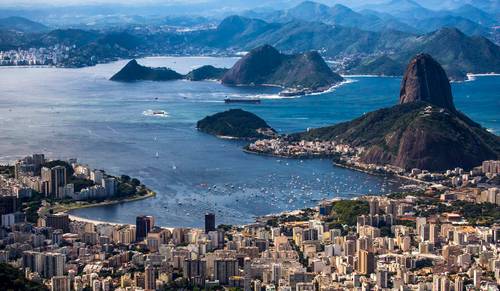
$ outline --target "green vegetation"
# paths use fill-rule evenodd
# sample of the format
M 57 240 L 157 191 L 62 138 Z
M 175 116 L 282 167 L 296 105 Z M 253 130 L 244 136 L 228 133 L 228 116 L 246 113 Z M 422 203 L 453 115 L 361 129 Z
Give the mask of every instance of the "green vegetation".
M 11 291 L 28 291 L 32 290 L 35 291 L 44 290 L 48 290 L 46 287 L 38 283 L 29 280 L 24 277 L 22 272 L 18 270 L 7 264 L 1 263 L 0 266 L 0 290 Z
M 138 64 L 135 58 L 128 63 L 117 73 L 111 77 L 111 81 L 115 81 L 128 82 L 141 80 L 160 81 L 177 80 L 183 78 L 182 75 L 170 69 L 166 68 L 151 68 L 143 66 Z
M 32 197 L 28 199 L 25 199 L 21 202 L 23 202 L 25 212 L 27 221 L 32 223 L 36 223 L 38 219 L 38 210 L 41 206 L 42 202 L 45 198 L 45 196 L 44 195 L 33 190 L 32 193 Z
M 197 127 L 200 131 L 219 136 L 225 136 L 239 138 L 247 138 L 251 139 L 256 138 L 264 138 L 266 136 L 258 131 L 259 129 L 263 129 L 274 132 L 274 131 L 265 121 L 254 114 L 240 109 L 234 109 L 208 116 L 198 122 Z
M 357 200 L 341 200 L 333 203 L 333 207 L 330 219 L 329 220 L 335 224 L 345 225 L 352 226 L 356 225 L 357 221 L 357 216 L 361 215 L 365 215 L 369 213 L 369 205 L 367 201 Z
M 500 206 L 490 203 L 474 203 L 462 201 L 456 201 L 452 203 L 452 206 L 447 209 L 448 211 L 457 212 L 464 216 L 467 221 L 473 225 L 490 226 L 495 223 L 500 221 Z
M 434 170 L 443 170 L 458 167 L 469 169 L 481 164 L 483 160 L 500 158 L 500 138 L 482 128 L 464 115 L 456 112 L 436 112 L 424 114 L 425 108 L 430 104 L 423 102 L 412 102 L 370 112 L 352 121 L 338 124 L 333 126 L 315 129 L 303 133 L 299 133 L 291 136 L 297 140 L 336 140 L 355 146 L 365 146 L 367 150 L 362 158 L 364 162 L 379 164 L 391 164 L 405 169 L 416 168 Z
M 408 192 L 393 192 L 389 194 L 385 195 L 390 199 L 394 199 L 398 200 L 400 199 L 404 199 L 408 196 L 421 197 L 425 197 L 425 191 L 423 190 L 414 190 L 416 191 Z M 439 197 L 440 194 L 439 194 L 435 196 L 438 197 Z
M 193 81 L 210 80 L 218 80 L 222 79 L 223 76 L 228 70 L 224 68 L 217 68 L 213 66 L 209 65 L 206 65 L 199 68 L 193 70 L 186 75 L 186 79 Z
M 14 178 L 15 176 L 15 171 L 14 166 L 6 165 L 0 165 L 0 175 L 5 175 L 9 178 Z
M 368 72 L 371 74 L 389 76 L 399 76 L 403 74 L 405 67 L 405 63 L 396 61 L 385 55 L 374 59 L 368 59 L 364 61 L 359 65 L 351 70 L 350 73 L 357 74 L 364 74 Z
M 73 168 L 68 162 L 60 160 L 55 160 L 47 162 L 41 166 L 51 168 L 58 166 L 62 166 L 66 168 L 66 171 L 67 179 L 69 179 L 73 176 L 74 172 Z
M 233 226 L 231 225 L 223 224 L 221 224 L 217 226 L 217 229 L 220 229 L 226 232 L 227 232 L 231 230 Z
M 337 83 L 343 81 L 342 77 L 332 71 L 318 52 L 307 52 L 302 54 L 290 55 L 281 54 L 280 52 L 270 45 L 263 45 L 253 49 L 236 63 L 224 76 L 222 80 L 222 84 L 235 85 L 256 85 L 269 84 L 278 85 L 287 88 L 305 88 L 313 90 L 325 90 Z
M 395 225 L 401 225 L 413 228 L 416 228 L 416 222 L 411 220 L 396 220 Z
M 59 160 L 55 160 L 47 162 L 43 165 L 44 167 L 51 168 L 57 166 L 62 166 L 66 168 L 67 182 L 69 184 L 74 184 L 75 192 L 80 192 L 81 190 L 96 185 L 93 181 L 86 179 L 81 178 L 74 176 L 74 171 L 72 165 L 65 161 Z
M 450 204 L 441 203 L 436 199 L 428 199 L 420 200 L 419 205 L 425 206 L 425 212 L 421 211 L 416 213 L 417 215 L 427 217 L 431 215 L 446 213 L 458 213 L 472 225 L 490 226 L 496 223 L 500 222 L 500 206 L 490 203 L 479 203 L 463 201 L 455 201 Z
M 95 184 L 93 181 L 86 179 L 79 178 L 74 176 L 72 176 L 68 179 L 68 183 L 70 183 L 74 184 L 74 191 L 76 192 L 80 192 L 81 190 L 95 185 Z
M 394 236 L 393 232 L 392 234 L 391 226 L 385 226 L 385 225 L 380 227 L 381 236 L 384 237 L 389 237 L 393 238 Z

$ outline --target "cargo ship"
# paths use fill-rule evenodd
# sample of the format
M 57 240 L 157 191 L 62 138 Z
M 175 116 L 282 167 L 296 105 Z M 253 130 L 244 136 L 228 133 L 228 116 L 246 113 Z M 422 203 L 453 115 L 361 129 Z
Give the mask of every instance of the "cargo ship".
M 261 100 L 260 99 L 250 98 L 246 99 L 238 98 L 237 99 L 225 98 L 224 101 L 226 103 L 245 103 L 256 104 L 260 104 L 261 102 Z

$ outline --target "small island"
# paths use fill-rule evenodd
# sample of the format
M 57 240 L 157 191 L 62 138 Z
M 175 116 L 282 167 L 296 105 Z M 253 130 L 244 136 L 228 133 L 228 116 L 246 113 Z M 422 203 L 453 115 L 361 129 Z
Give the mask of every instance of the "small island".
M 115 81 L 125 82 L 129 82 L 141 80 L 154 81 L 166 81 L 183 79 L 184 76 L 170 69 L 166 68 L 152 68 L 140 65 L 135 59 L 128 62 L 119 72 L 112 76 L 110 80 Z
M 197 122 L 197 129 L 202 132 L 214 135 L 223 138 L 246 139 L 254 139 L 275 137 L 276 131 L 267 124 L 263 119 L 252 113 L 239 109 L 232 109 L 227 111 L 208 116 Z
M 188 73 L 185 77 L 187 79 L 191 81 L 215 80 L 221 80 L 224 75 L 228 70 L 229 69 L 223 68 L 217 68 L 213 66 L 209 65 L 205 65 L 195 69 Z
M 179 73 L 169 68 L 162 67 L 154 68 L 141 65 L 134 59 L 126 64 L 122 69 L 110 78 L 111 81 L 127 82 L 142 81 L 169 81 L 186 79 L 192 81 L 215 80 L 220 80 L 228 70 L 224 68 L 217 68 L 210 65 L 202 66 L 191 71 L 185 75 Z

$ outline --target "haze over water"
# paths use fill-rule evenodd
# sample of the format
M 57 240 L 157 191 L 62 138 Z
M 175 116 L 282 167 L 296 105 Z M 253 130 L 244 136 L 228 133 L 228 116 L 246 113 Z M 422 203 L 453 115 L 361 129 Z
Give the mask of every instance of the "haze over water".
M 125 174 L 138 178 L 158 193 L 155 198 L 109 206 L 76 210 L 71 213 L 87 218 L 134 224 L 135 216 L 143 214 L 154 215 L 159 226 L 201 226 L 205 211 L 216 211 L 218 223 L 239 224 L 253 221 L 254 216 L 315 205 L 321 198 L 350 197 L 370 193 L 377 194 L 397 190 L 401 181 L 394 181 L 334 167 L 328 160 L 289 160 L 246 154 L 241 151 L 244 142 L 223 140 L 198 132 L 195 128 L 196 121 L 208 115 L 233 108 L 242 108 L 257 114 L 280 132 L 293 132 L 349 120 L 376 109 L 397 104 L 400 78 L 352 77 L 350 82 L 327 94 L 290 99 L 277 99 L 277 88 L 242 88 L 226 87 L 214 82 L 193 82 L 185 81 L 120 83 L 108 81 L 109 77 L 123 66 L 126 60 L 82 69 L 37 68 L 0 68 L 0 143 L 1 161 L 8 162 L 34 152 L 43 152 L 52 158 L 65 158 L 76 157 L 82 162 L 116 175 Z M 456 107 L 474 120 L 497 134 L 500 132 L 500 77 L 478 77 L 475 81 L 452 84 Z M 237 60 L 233 58 L 149 58 L 138 61 L 147 66 L 167 66 L 185 74 L 194 67 L 207 64 L 229 67 Z M 260 105 L 224 104 L 224 97 L 257 96 L 265 99 Z M 167 117 L 152 116 L 144 113 L 149 110 L 169 112 Z

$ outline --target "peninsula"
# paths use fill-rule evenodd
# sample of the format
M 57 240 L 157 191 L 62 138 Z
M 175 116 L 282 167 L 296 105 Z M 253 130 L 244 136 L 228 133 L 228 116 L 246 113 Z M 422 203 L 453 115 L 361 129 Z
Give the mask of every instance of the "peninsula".
M 486 160 L 494 160 L 500 158 L 500 138 L 489 132 L 460 112 L 455 109 L 448 77 L 440 64 L 427 54 L 421 54 L 412 59 L 407 67 L 400 94 L 400 104 L 368 113 L 354 120 L 327 127 L 315 129 L 272 140 L 260 140 L 248 146 L 248 150 L 258 152 L 283 156 L 331 156 L 334 152 L 340 155 L 339 162 L 369 169 L 374 166 L 397 169 L 396 172 L 404 172 L 415 168 L 433 171 L 441 171 L 458 167 L 471 170 Z
M 43 218 L 53 213 L 64 212 L 74 209 L 98 206 L 144 199 L 154 196 L 155 192 L 148 188 L 137 179 L 126 175 L 116 176 L 109 175 L 105 171 L 92 168 L 82 163 L 78 163 L 76 159 L 64 160 L 47 160 L 44 154 L 34 154 L 16 161 L 14 166 L 0 166 L 0 188 L 11 187 L 16 189 L 18 202 L 24 204 L 27 221 L 36 223 L 39 218 Z

